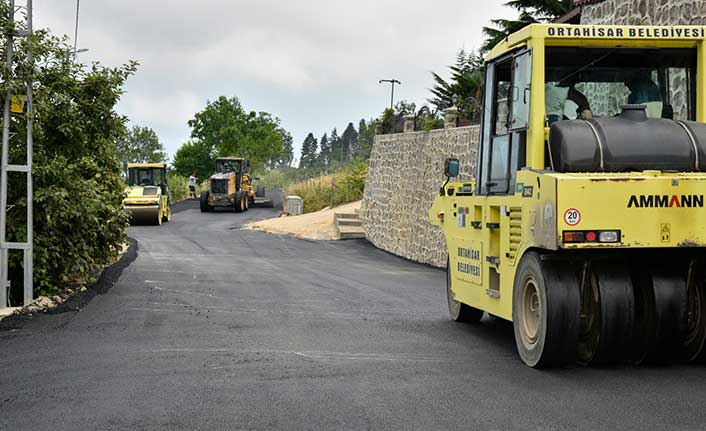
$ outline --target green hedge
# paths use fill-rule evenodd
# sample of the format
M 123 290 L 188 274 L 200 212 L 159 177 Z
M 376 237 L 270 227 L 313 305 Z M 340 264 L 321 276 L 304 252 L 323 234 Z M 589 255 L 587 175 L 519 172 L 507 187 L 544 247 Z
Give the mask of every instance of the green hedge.
M 115 68 L 104 67 L 99 64 L 85 66 L 72 62 L 65 54 L 71 48 L 46 31 L 38 30 L 31 39 L 22 39 L 17 45 L 15 77 L 0 76 L 0 94 L 9 90 L 19 94 L 29 73 L 33 73 L 35 82 L 34 115 L 34 266 L 35 294 L 50 295 L 72 283 L 88 279 L 90 272 L 114 261 L 126 240 L 127 216 L 122 209 L 124 184 L 120 177 L 120 163 L 117 156 L 116 143 L 125 136 L 127 119 L 114 111 L 125 81 L 136 69 L 135 63 Z M 11 175 L 8 181 L 8 203 L 15 206 L 8 213 L 7 241 L 26 241 L 25 175 Z M 22 257 L 16 253 L 10 256 L 9 266 L 12 285 L 10 296 L 13 305 L 21 304 Z M 14 143 L 20 143 L 26 140 L 25 114 L 14 114 L 10 126 Z M 25 152 L 24 145 L 12 145 L 9 160 L 23 160 Z M 30 43 L 35 56 L 35 68 L 23 62 Z M 0 13 L 0 27 L 5 28 L 6 22 Z M 0 0 L 0 8 L 7 8 L 7 0 Z

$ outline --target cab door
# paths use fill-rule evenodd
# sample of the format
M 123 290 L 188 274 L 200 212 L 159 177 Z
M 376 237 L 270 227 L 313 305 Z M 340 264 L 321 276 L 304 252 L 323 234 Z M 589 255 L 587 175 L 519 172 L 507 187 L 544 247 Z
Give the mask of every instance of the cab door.
M 484 104 L 484 115 L 482 123 L 481 145 L 477 175 L 477 195 L 501 195 L 514 194 L 516 172 L 525 165 L 526 138 L 529 121 L 531 90 L 531 50 L 524 50 L 500 58 L 486 65 Z

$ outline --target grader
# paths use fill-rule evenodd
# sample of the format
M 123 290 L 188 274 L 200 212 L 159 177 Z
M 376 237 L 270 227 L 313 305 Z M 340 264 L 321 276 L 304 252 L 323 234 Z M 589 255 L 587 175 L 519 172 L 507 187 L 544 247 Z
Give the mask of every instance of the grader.
M 128 165 L 128 186 L 126 190 L 126 196 L 123 202 L 123 207 L 130 214 L 132 223 L 144 223 L 160 225 L 164 221 L 171 221 L 171 195 L 168 188 L 165 163 L 133 163 Z
M 209 179 L 209 189 L 202 192 L 200 196 L 200 206 L 201 212 L 210 212 L 216 207 L 224 207 L 233 208 L 238 213 L 248 211 L 250 204 L 254 202 L 256 193 L 251 183 L 250 173 L 251 169 L 250 161 L 242 158 L 234 157 L 217 158 L 216 165 L 216 172 Z
M 446 180 L 429 212 L 430 222 L 442 228 L 448 245 L 447 298 L 452 320 L 477 323 L 487 313 L 513 322 L 515 340 L 520 359 L 530 367 L 556 366 L 576 361 L 585 364 L 612 362 L 655 363 L 681 358 L 692 362 L 706 359 L 706 289 L 704 268 L 706 246 L 706 27 L 584 26 L 535 23 L 508 37 L 491 51 L 485 60 L 481 134 L 474 180 L 450 180 L 459 176 L 459 159 L 449 158 L 445 167 Z

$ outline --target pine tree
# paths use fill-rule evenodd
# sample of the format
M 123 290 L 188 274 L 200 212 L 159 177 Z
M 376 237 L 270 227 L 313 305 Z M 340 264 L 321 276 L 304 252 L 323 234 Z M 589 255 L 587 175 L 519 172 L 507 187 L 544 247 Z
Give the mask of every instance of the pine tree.
M 341 161 L 347 162 L 351 160 L 353 154 L 357 151 L 359 135 L 354 126 L 353 123 L 349 123 L 344 132 L 341 138 L 342 145 L 341 146 Z
M 434 87 L 430 91 L 434 97 L 427 101 L 440 111 L 453 106 L 457 106 L 465 118 L 473 118 L 473 114 L 479 109 L 481 101 L 480 92 L 482 81 L 482 67 L 483 61 L 481 55 L 477 52 L 468 52 L 463 49 L 458 51 L 455 64 L 449 67 L 452 75 L 448 81 L 436 73 L 432 73 L 435 83 Z
M 371 120 L 369 124 L 363 119 L 361 119 L 359 125 L 359 144 L 357 152 L 356 151 L 355 156 L 365 160 L 369 159 L 374 141 L 375 131 L 377 125 L 377 121 Z
M 326 133 L 320 138 L 319 146 L 320 150 L 318 160 L 320 166 L 325 167 L 329 166 L 331 161 L 331 148 L 330 143 L 328 137 Z
M 484 27 L 483 29 L 486 39 L 482 47 L 483 52 L 489 51 L 509 35 L 520 30 L 529 24 L 541 22 L 548 22 L 564 15 L 575 8 L 574 0 L 510 0 L 504 5 L 518 10 L 520 14 L 518 18 L 514 20 L 507 20 L 503 19 L 491 20 L 494 27 Z
M 309 133 L 305 139 L 302 145 L 301 156 L 299 166 L 301 168 L 310 168 L 316 166 L 317 156 L 317 148 L 318 144 L 312 133 Z
M 341 157 L 342 152 L 341 151 L 342 141 L 338 134 L 337 130 L 338 129 L 334 128 L 329 138 L 329 144 L 331 151 L 329 160 L 331 165 L 335 162 L 341 162 Z

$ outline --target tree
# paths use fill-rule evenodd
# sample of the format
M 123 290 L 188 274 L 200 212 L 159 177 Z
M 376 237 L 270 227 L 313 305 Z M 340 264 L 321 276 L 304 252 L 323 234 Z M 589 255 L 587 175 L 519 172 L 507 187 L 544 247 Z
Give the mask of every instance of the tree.
M 129 163 L 154 163 L 166 161 L 167 157 L 164 147 L 160 141 L 155 131 L 148 127 L 133 126 L 128 132 L 124 139 L 118 140 L 118 155 L 124 168 Z
M 331 160 L 331 147 L 330 142 L 326 133 L 320 138 L 319 145 L 320 149 L 319 158 L 319 166 L 326 167 L 330 166 Z
M 285 151 L 287 138 L 280 124 L 280 120 L 265 112 L 246 112 L 236 97 L 229 98 L 222 96 L 216 100 L 207 102 L 207 106 L 201 111 L 196 113 L 193 119 L 188 123 L 192 130 L 191 136 L 193 140 L 198 140 L 218 156 L 237 156 L 249 159 L 255 167 L 262 167 L 282 157 Z
M 312 133 L 309 133 L 305 139 L 302 146 L 299 168 L 310 168 L 315 166 L 317 162 L 317 146 L 318 144 Z
M 375 131 L 378 123 L 377 120 L 372 120 L 368 123 L 362 118 L 359 123 L 359 145 L 357 150 L 354 155 L 359 158 L 366 160 L 369 159 L 374 141 Z
M 34 268 L 35 294 L 51 295 L 70 281 L 85 280 L 88 273 L 114 260 L 126 240 L 127 216 L 122 208 L 124 185 L 120 177 L 121 167 L 116 144 L 126 137 L 126 118 L 116 112 L 115 106 L 123 92 L 124 82 L 136 71 L 137 63 L 111 68 L 96 63 L 87 67 L 67 58 L 68 45 L 45 30 L 36 30 L 31 37 L 16 41 L 15 66 L 11 76 L 4 67 L 0 72 L 0 92 L 13 91 L 15 95 L 22 90 L 25 81 L 30 75 L 34 82 Z M 13 206 L 7 213 L 7 242 L 24 242 L 26 238 L 26 222 L 25 177 L 13 174 L 8 181 L 8 202 Z M 11 298 L 16 304 L 21 296 L 14 287 L 21 286 L 22 262 L 20 255 L 12 253 L 8 262 L 12 285 Z M 26 138 L 24 113 L 11 116 L 10 130 L 17 134 L 14 142 L 23 142 Z M 8 1 L 0 0 L 0 28 L 7 29 Z M 24 159 L 25 147 L 10 145 L 10 160 Z M 35 61 L 32 65 L 26 61 L 29 48 L 34 53 Z
M 204 179 L 209 178 L 215 168 L 215 158 L 214 149 L 205 144 L 203 141 L 193 140 L 186 143 L 179 148 L 176 153 L 173 160 L 172 165 L 174 169 L 179 175 L 187 177 L 196 172 L 198 179 Z
M 283 147 L 281 153 L 269 164 L 271 168 L 286 168 L 291 167 L 294 158 L 293 151 L 293 139 L 290 133 L 282 129 L 279 131 L 282 135 Z
M 432 73 L 435 83 L 434 87 L 430 91 L 434 97 L 428 100 L 439 112 L 456 105 L 464 118 L 474 119 L 480 108 L 481 100 L 482 73 L 483 59 L 479 52 L 470 52 L 463 49 L 458 51 L 455 64 L 448 67 L 452 73 L 448 82 L 436 73 Z
M 530 24 L 541 22 L 548 22 L 564 15 L 574 9 L 574 0 L 510 0 L 504 5 L 517 9 L 520 13 L 519 17 L 514 20 L 499 19 L 491 20 L 493 27 L 484 27 L 483 29 L 486 39 L 481 48 L 482 52 L 488 52 L 496 45 L 508 36 Z
M 330 152 L 329 165 L 331 165 L 337 162 L 341 162 L 341 157 L 342 151 L 341 149 L 342 145 L 342 141 L 338 134 L 337 130 L 338 129 L 334 128 L 331 133 L 329 139 Z
M 357 152 L 359 141 L 359 135 L 354 126 L 353 123 L 349 123 L 342 135 L 341 140 L 341 161 L 346 162 L 350 161 L 353 153 Z

